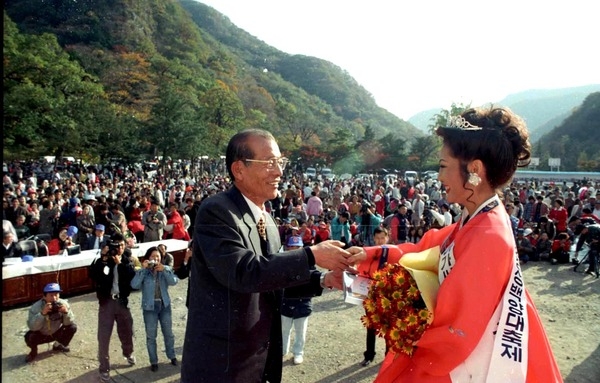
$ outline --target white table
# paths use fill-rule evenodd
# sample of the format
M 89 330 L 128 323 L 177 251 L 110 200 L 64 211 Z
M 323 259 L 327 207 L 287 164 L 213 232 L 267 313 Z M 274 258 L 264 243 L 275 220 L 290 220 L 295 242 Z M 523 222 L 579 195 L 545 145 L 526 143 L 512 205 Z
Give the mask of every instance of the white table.
M 60 283 L 64 295 L 71 295 L 90 292 L 94 289 L 93 284 L 88 275 L 88 266 L 100 255 L 98 250 L 88 250 L 76 255 L 66 256 L 58 255 L 54 256 L 36 257 L 30 262 L 23 262 L 18 258 L 8 258 L 2 268 L 3 308 L 19 304 L 32 302 L 40 298 L 42 289 L 45 284 L 52 282 Z M 133 255 L 139 258 L 143 257 L 149 248 L 161 244 L 166 245 L 169 253 L 173 254 L 177 267 L 184 256 L 189 242 L 182 240 L 163 240 L 154 242 L 140 243 L 138 247 L 131 249 Z
M 2 268 L 2 280 L 12 278 L 24 275 L 31 275 L 40 273 L 64 270 L 85 266 L 89 266 L 95 258 L 99 257 L 100 250 L 86 250 L 79 254 L 68 256 L 57 255 L 53 256 L 36 257 L 30 262 L 23 262 L 18 258 L 8 258 L 4 264 L 8 264 Z M 131 249 L 133 255 L 139 258 L 143 257 L 149 248 L 161 244 L 166 244 L 168 253 L 186 249 L 188 244 L 187 241 L 169 239 L 171 240 L 165 240 L 152 242 L 140 243 L 139 247 Z

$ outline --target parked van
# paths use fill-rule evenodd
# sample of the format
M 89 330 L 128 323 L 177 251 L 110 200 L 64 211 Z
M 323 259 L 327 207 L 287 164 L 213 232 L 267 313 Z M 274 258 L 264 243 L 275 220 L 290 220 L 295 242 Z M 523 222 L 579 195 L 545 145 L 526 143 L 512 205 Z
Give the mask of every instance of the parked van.
M 411 185 L 414 185 L 418 177 L 418 173 L 415 171 L 405 171 L 404 175 L 404 179 Z
M 321 171 L 321 179 L 325 179 L 326 178 L 330 180 L 334 179 L 334 175 L 331 169 L 329 168 L 322 168 Z

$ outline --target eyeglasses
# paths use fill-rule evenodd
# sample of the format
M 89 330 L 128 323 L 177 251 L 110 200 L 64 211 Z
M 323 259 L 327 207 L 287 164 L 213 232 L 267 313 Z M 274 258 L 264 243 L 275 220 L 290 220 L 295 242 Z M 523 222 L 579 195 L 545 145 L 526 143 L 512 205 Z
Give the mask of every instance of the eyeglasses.
M 243 161 L 249 162 L 253 162 L 265 164 L 267 170 L 272 170 L 277 166 L 278 166 L 283 170 L 285 169 L 287 165 L 290 161 L 289 159 L 285 157 L 280 157 L 282 158 L 272 158 L 268 160 L 244 159 L 246 160 Z

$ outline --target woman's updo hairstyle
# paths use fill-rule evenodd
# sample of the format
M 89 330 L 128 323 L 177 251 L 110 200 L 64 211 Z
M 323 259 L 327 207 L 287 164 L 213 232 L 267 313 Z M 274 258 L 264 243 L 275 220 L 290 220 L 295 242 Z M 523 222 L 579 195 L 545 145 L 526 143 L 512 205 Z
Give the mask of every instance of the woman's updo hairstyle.
M 487 180 L 492 188 L 497 189 L 508 184 L 512 178 L 517 168 L 528 165 L 531 157 L 531 145 L 529 141 L 529 135 L 524 120 L 507 108 L 490 106 L 489 108 L 472 108 L 465 111 L 458 117 L 451 118 L 447 126 L 437 127 L 436 134 L 441 137 L 444 145 L 448 147 L 454 157 L 458 158 L 462 162 L 464 181 L 468 175 L 466 166 L 468 162 L 478 159 L 482 161 L 486 169 Z

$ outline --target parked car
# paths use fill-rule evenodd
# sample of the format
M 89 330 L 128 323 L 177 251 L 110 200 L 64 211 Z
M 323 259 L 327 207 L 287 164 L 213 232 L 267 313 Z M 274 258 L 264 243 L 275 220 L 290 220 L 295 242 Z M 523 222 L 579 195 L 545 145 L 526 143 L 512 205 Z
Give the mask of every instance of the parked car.
M 307 180 L 313 180 L 317 178 L 317 175 L 316 168 L 312 167 L 307 167 L 304 173 L 304 179 Z
M 335 176 L 330 168 L 322 168 L 321 171 L 321 179 L 325 179 L 326 178 L 330 180 L 333 180 Z

